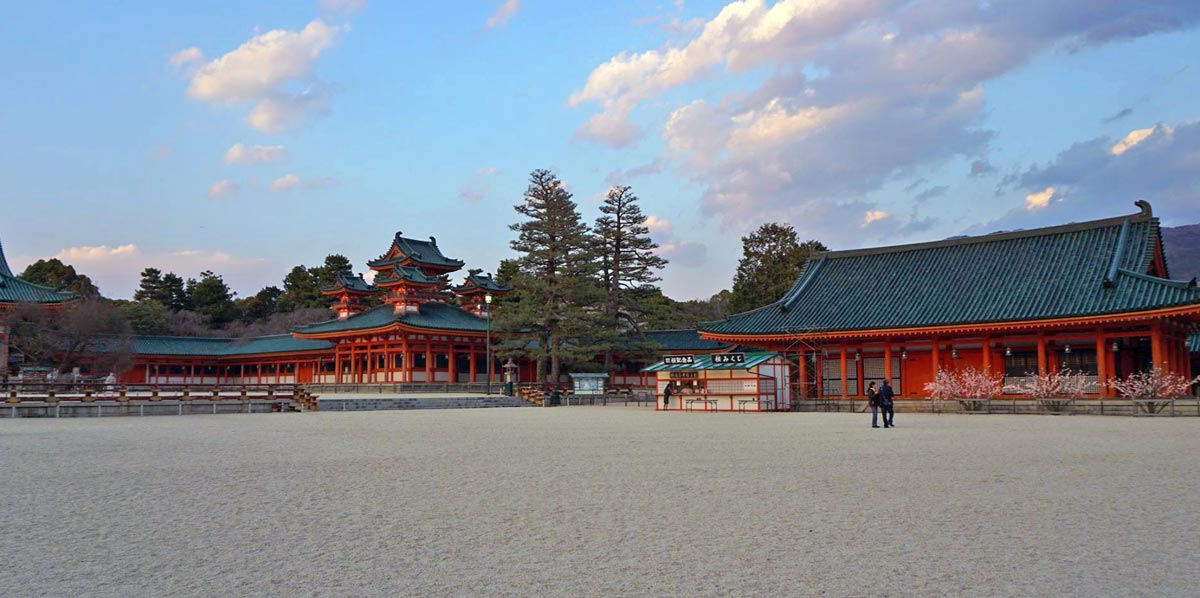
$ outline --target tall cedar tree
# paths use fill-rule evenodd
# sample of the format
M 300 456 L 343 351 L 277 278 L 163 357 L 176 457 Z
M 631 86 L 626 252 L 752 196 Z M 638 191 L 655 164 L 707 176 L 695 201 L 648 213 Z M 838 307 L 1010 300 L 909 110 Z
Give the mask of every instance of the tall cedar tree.
M 587 337 L 597 313 L 591 307 L 600 299 L 595 277 L 597 268 L 587 225 L 583 222 L 572 197 L 557 177 L 547 170 L 534 170 L 524 200 L 514 208 L 526 220 L 509 226 L 519 237 L 509 244 L 520 255 L 516 261 L 520 276 L 505 275 L 513 285 L 512 302 L 506 297 L 504 308 L 497 312 L 496 329 L 508 339 L 522 343 L 520 351 L 536 360 L 538 382 L 544 381 L 548 372 L 551 381 L 557 382 L 563 362 L 585 358 L 591 348 L 587 346 Z
M 818 241 L 812 240 L 800 243 L 792 226 L 780 223 L 766 223 L 748 236 L 742 238 L 743 252 L 735 275 L 728 309 L 730 313 L 738 313 L 751 310 L 771 303 L 781 298 L 796 281 L 805 262 L 812 254 L 828 251 L 827 247 Z
M 668 262 L 654 253 L 658 246 L 649 237 L 649 230 L 645 223 L 647 219 L 637 202 L 639 198 L 631 192 L 629 186 L 613 186 L 599 208 L 603 215 L 596 219 L 593 232 L 600 260 L 600 278 L 606 294 L 604 314 L 607 333 L 600 341 L 605 345 L 605 370 L 612 369 L 614 350 L 620 345 L 619 340 L 623 337 L 639 338 L 652 312 L 652 303 L 648 300 L 658 291 L 653 283 L 660 280 L 655 271 L 662 269 Z M 630 346 L 635 352 L 640 349 L 636 346 Z M 640 347 L 643 352 L 650 347 Z

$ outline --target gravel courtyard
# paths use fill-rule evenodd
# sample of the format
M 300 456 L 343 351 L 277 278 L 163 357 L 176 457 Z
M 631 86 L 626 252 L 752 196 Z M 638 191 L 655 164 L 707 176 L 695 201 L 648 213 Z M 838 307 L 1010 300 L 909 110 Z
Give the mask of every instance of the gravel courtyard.
M 669 414 L 624 407 L 577 407 L 0 421 L 0 596 L 599 596 L 828 595 L 833 596 L 1200 595 L 1200 418 L 899 415 L 896 430 L 872 430 L 864 416 L 844 414 Z

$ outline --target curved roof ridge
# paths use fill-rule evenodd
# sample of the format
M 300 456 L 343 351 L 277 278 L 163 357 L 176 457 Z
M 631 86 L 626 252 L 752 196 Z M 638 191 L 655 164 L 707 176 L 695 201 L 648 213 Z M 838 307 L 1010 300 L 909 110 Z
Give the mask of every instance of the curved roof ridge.
M 935 248 L 961 246 L 1013 239 L 1017 239 L 1103 228 L 1120 225 L 1124 222 L 1139 222 L 1149 220 L 1156 220 L 1148 211 L 1144 210 L 1135 214 L 1107 218 L 1103 219 L 1036 228 L 1010 231 L 1002 231 L 973 236 L 962 236 L 939 240 L 917 243 L 825 252 L 818 254 L 833 259 L 839 258 L 912 251 Z

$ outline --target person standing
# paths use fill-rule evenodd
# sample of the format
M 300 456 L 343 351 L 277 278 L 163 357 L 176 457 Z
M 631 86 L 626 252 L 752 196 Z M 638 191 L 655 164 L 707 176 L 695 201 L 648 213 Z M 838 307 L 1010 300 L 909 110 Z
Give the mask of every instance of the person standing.
M 890 383 L 890 379 L 885 379 L 878 391 L 877 399 L 883 416 L 884 424 L 884 428 L 890 428 L 894 427 L 894 406 L 893 402 L 894 398 L 894 393 Z
M 867 389 L 867 395 L 872 417 L 872 428 L 879 428 L 878 421 L 878 409 L 879 405 L 878 400 L 878 393 L 876 389 L 876 384 L 872 380 Z
M 664 410 L 669 409 L 669 402 L 674 390 L 674 383 L 669 381 L 664 390 L 664 397 L 663 406 Z

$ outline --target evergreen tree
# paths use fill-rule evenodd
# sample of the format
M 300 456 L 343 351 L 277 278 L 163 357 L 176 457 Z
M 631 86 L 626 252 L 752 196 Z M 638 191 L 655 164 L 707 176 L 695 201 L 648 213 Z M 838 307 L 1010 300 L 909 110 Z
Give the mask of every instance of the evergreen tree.
M 734 278 L 728 309 L 730 313 L 738 313 L 751 310 L 768 304 L 780 299 L 796 281 L 805 262 L 813 254 L 829 250 L 819 241 L 811 240 L 800 244 L 795 230 L 789 224 L 769 223 L 761 226 L 750 235 L 742 238 L 743 253 Z
M 638 338 L 653 309 L 652 296 L 661 294 L 653 283 L 660 280 L 656 273 L 666 265 L 668 261 L 656 255 L 657 245 L 649 238 L 649 230 L 645 223 L 647 219 L 637 202 L 639 198 L 631 192 L 629 186 L 614 186 L 608 193 L 600 209 L 603 215 L 597 219 L 593 231 L 600 262 L 600 278 L 605 291 L 604 313 L 607 333 L 602 340 L 605 344 L 605 369 L 611 369 L 614 349 L 621 344 L 620 340 L 631 331 Z
M 512 281 L 514 302 L 507 301 L 497 315 L 496 329 L 508 339 L 519 341 L 523 351 L 537 361 L 538 381 L 544 381 L 546 372 L 552 381 L 557 382 L 562 362 L 587 357 L 592 348 L 587 346 L 589 329 L 597 314 L 595 309 L 588 309 L 603 298 L 595 277 L 597 268 L 587 225 L 583 222 L 571 195 L 556 176 L 546 170 L 534 170 L 524 200 L 514 208 L 525 219 L 509 227 L 519 235 L 510 245 L 519 255 L 517 262 L 519 274 Z
M 166 302 L 166 306 L 173 311 L 180 311 L 192 309 L 191 299 L 183 278 L 170 272 L 162 276 L 162 295 Z
M 284 291 L 274 286 L 267 286 L 254 295 L 241 299 L 236 300 L 235 304 L 244 321 L 249 322 L 266 319 L 276 313 L 277 302 Z
M 233 301 L 233 294 L 221 277 L 210 271 L 203 271 L 199 281 L 189 280 L 188 291 L 194 311 L 204 316 L 212 327 L 221 327 L 237 318 L 238 314 Z
M 89 277 L 78 273 L 73 266 L 64 263 L 55 257 L 48 260 L 41 259 L 27 266 L 25 270 L 21 273 L 20 278 L 32 283 L 56 289 L 69 291 L 83 298 L 91 298 L 100 296 L 99 290 Z
M 163 335 L 171 333 L 170 322 L 171 311 L 160 302 L 150 299 L 132 301 L 114 301 L 113 305 L 128 322 L 134 334 L 143 335 Z

